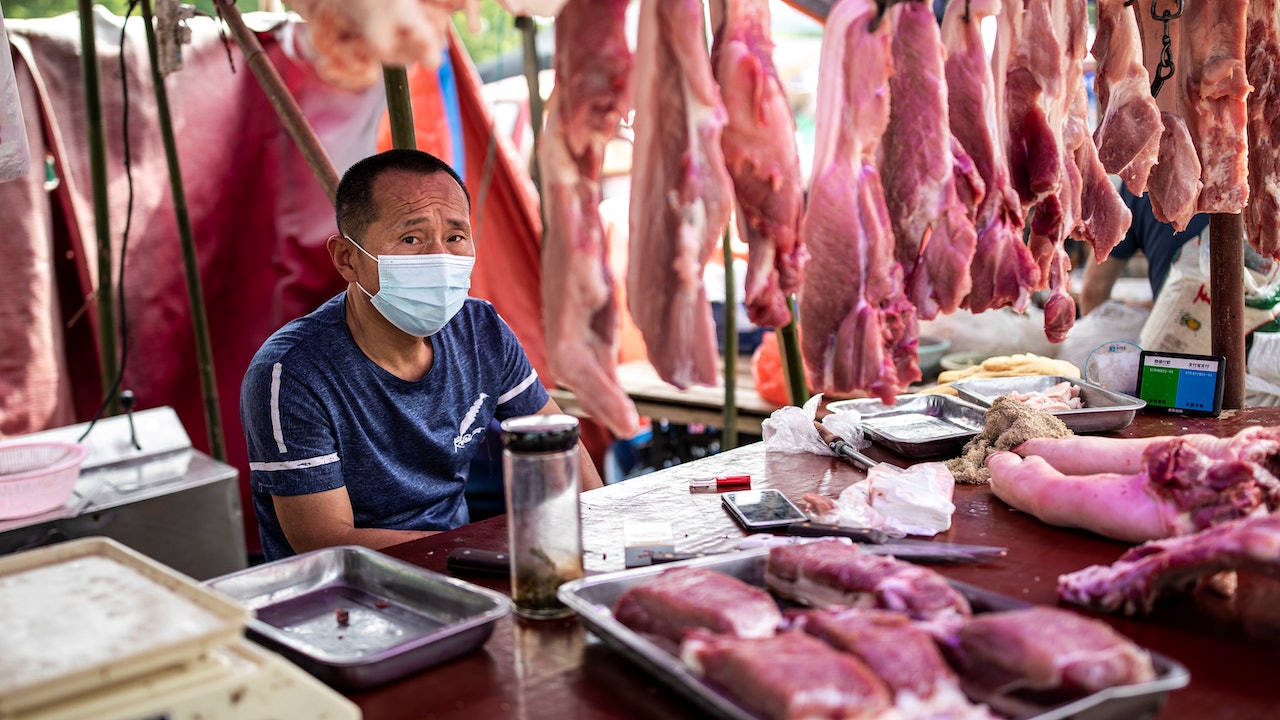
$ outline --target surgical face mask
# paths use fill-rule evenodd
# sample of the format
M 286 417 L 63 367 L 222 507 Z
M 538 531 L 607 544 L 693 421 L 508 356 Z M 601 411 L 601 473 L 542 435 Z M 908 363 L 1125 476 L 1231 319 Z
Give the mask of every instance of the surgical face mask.
M 438 332 L 461 308 L 467 296 L 474 257 L 458 256 L 445 254 L 403 255 L 380 255 L 375 257 L 349 237 L 343 236 L 355 246 L 378 263 L 380 288 L 376 294 L 370 294 L 357 281 L 357 286 L 370 298 L 373 305 L 389 322 L 405 333 L 418 337 L 428 337 Z

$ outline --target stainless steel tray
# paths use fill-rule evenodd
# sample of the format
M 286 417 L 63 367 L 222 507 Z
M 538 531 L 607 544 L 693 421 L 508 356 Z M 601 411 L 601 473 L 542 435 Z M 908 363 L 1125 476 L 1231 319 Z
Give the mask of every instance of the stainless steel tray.
M 1079 388 L 1084 407 L 1080 409 L 1057 411 L 1049 413 L 1062 421 L 1069 429 L 1079 433 L 1115 431 L 1125 428 L 1132 422 L 1137 411 L 1145 407 L 1145 401 L 1107 389 L 1079 378 L 1063 376 L 1019 376 L 1021 377 L 981 378 L 958 381 L 951 383 L 961 398 L 984 407 L 989 407 L 995 398 L 1011 392 L 1042 392 L 1061 382 L 1068 382 Z
M 499 593 L 405 563 L 363 547 L 346 546 L 319 550 L 254 567 L 207 581 L 206 585 L 256 610 L 256 618 L 248 623 L 249 637 L 284 655 L 326 683 L 346 689 L 363 689 L 394 680 L 479 648 L 489 639 L 496 621 L 510 612 L 510 601 Z M 346 625 L 339 623 L 338 610 L 346 611 Z
M 984 428 L 984 408 L 952 396 L 939 394 L 909 394 L 898 396 L 896 404 L 887 405 L 875 398 L 847 400 L 830 403 L 827 408 L 833 411 L 856 410 L 861 414 L 864 432 L 874 441 L 907 458 L 927 458 L 953 454 Z
M 763 588 L 768 548 L 759 548 L 656 566 L 651 566 L 593 576 L 563 584 L 558 593 L 560 600 L 577 612 L 585 626 L 606 644 L 638 664 L 695 703 L 700 709 L 717 717 L 733 720 L 759 720 L 758 716 L 741 707 L 727 695 L 692 672 L 675 656 L 644 636 L 632 631 L 614 618 L 611 609 L 623 592 L 672 567 L 693 566 L 709 568 Z M 1154 717 L 1163 706 L 1169 691 L 1186 686 L 1191 678 L 1185 666 L 1150 650 L 1157 678 L 1149 682 L 1110 688 L 1080 699 L 1052 706 L 1023 706 L 1023 710 L 1010 716 L 1022 720 L 1113 720 Z M 953 586 L 968 597 L 975 613 L 1026 607 L 1028 603 L 952 580 Z

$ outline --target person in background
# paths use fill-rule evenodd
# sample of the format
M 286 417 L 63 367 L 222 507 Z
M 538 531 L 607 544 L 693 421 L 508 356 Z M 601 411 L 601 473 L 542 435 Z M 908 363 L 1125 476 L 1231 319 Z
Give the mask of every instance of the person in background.
M 1153 300 L 1158 296 L 1172 264 L 1184 244 L 1200 235 L 1208 227 L 1209 215 L 1202 213 L 1194 216 L 1183 231 L 1177 232 L 1172 226 L 1155 219 L 1148 195 L 1135 196 L 1122 186 L 1119 193 L 1134 215 L 1132 223 L 1124 238 L 1111 252 L 1107 259 L 1100 263 L 1087 262 L 1080 295 L 1081 315 L 1086 314 L 1110 298 L 1115 282 L 1122 274 L 1129 260 L 1141 251 L 1147 260 L 1149 281 Z
M 466 297 L 476 252 L 470 222 L 471 200 L 461 178 L 442 160 L 421 151 L 395 149 L 361 160 L 344 173 L 336 192 L 337 233 L 327 239 L 330 259 L 349 287 L 313 312 L 286 325 L 267 340 L 252 360 L 241 387 L 241 415 L 249 452 L 251 489 L 266 561 L 323 547 L 352 544 L 378 549 L 469 523 L 464 495 L 468 466 L 494 419 L 560 412 L 541 384 L 516 336 L 488 302 Z M 600 476 L 585 451 L 581 452 L 583 489 L 601 486 Z

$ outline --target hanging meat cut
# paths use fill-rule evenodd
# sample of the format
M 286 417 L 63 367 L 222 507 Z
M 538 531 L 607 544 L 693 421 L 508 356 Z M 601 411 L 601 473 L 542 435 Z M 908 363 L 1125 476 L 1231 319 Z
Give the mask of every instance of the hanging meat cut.
M 629 108 L 631 60 L 624 29 L 627 0 L 570 0 L 556 19 L 555 87 L 549 100 L 546 127 L 537 149 L 546 221 L 542 258 L 545 276 L 542 284 L 543 322 L 550 366 L 555 379 L 572 387 L 584 410 L 620 437 L 633 436 L 640 422 L 633 402 L 616 381 L 615 366 L 618 355 L 618 310 L 605 233 L 599 210 L 604 151 Z M 575 42 L 574 38 L 592 36 L 593 43 Z
M 890 119 L 879 148 L 885 198 L 895 240 L 895 255 L 904 272 L 905 291 L 921 319 L 932 319 L 939 313 L 953 313 L 970 291 L 970 268 L 977 238 L 972 221 L 957 195 L 942 41 L 932 9 L 920 3 L 904 3 L 887 12 L 892 20 L 893 74 L 889 77 Z
M 1161 112 L 1162 128 L 1157 165 L 1153 169 L 1149 180 L 1148 191 L 1154 217 L 1162 222 L 1172 224 L 1177 231 L 1183 231 L 1196 213 L 1200 194 L 1203 184 L 1201 180 L 1202 167 L 1185 120 L 1171 112 Z
M 1128 551 L 1110 566 L 1096 565 L 1058 577 L 1058 595 L 1063 600 L 1106 612 L 1118 611 L 1128 614 L 1151 611 L 1162 596 L 1190 589 L 1199 579 L 1227 570 L 1246 570 L 1280 579 L 1280 514 L 1242 519 L 1219 525 L 1191 535 L 1149 542 Z
M 759 326 L 780 327 L 792 320 L 787 298 L 799 290 L 808 254 L 800 240 L 799 226 L 804 204 L 802 178 L 791 109 L 772 60 L 771 19 L 768 0 L 715 0 L 713 17 L 722 16 L 712 49 L 712 65 L 729 118 L 722 137 L 722 146 L 738 202 L 738 228 L 750 247 L 745 285 L 745 302 L 750 320 Z
M 804 243 L 821 262 L 812 264 L 807 272 L 800 304 L 803 356 L 810 383 L 831 394 L 845 395 L 864 390 L 892 404 L 900 390 L 921 376 L 916 360 L 917 324 L 915 309 L 903 294 L 902 270 L 893 257 L 894 242 L 876 160 L 876 147 L 889 119 L 888 78 L 892 71 L 889 36 L 884 26 L 870 29 L 878 10 L 874 0 L 845 0 L 833 8 L 825 26 L 819 75 L 815 151 L 809 204 L 800 230 Z
M 1177 85 L 1181 114 L 1195 143 L 1202 168 L 1202 188 L 1198 204 L 1199 212 L 1237 213 L 1243 210 L 1248 199 L 1246 126 L 1247 122 L 1246 97 L 1250 90 L 1245 67 L 1246 10 L 1249 0 L 1217 0 L 1213 2 L 1187 2 L 1179 22 L 1184 29 L 1177 64 L 1182 79 Z
M 718 351 L 714 323 L 702 279 L 703 269 L 731 215 L 733 190 L 721 146 L 721 133 L 728 118 L 713 76 L 705 38 L 704 8 L 701 0 L 644 0 L 641 5 L 634 65 L 635 129 L 629 223 L 630 233 L 627 291 L 629 310 L 646 343 L 650 361 L 663 379 L 681 389 L 697 384 L 715 385 L 718 371 Z
M 979 30 L 983 18 L 995 16 L 1000 12 L 1001 0 L 974 0 L 968 3 L 949 3 L 940 29 L 945 50 L 948 110 L 953 137 L 962 147 L 983 184 L 983 195 L 973 201 L 976 246 L 970 271 L 971 287 L 963 306 L 975 313 L 1010 306 L 1020 312 L 1025 310 L 1031 293 L 1039 283 L 1039 270 L 1022 238 L 1022 209 L 1010 183 L 1009 167 L 1005 155 L 1004 125 L 999 122 L 1003 106 L 1002 97 L 996 94 L 992 71 Z
M 1246 45 L 1246 69 L 1248 82 L 1253 88 L 1248 97 L 1248 159 L 1249 203 L 1245 214 L 1246 234 L 1251 245 L 1263 256 L 1280 259 L 1280 153 L 1275 152 L 1274 143 L 1280 140 L 1280 0 L 1250 0 L 1248 8 L 1248 29 Z
M 1095 88 L 1101 119 L 1094 133 L 1099 159 L 1107 172 L 1119 175 L 1131 193 L 1140 197 L 1145 191 L 1150 173 L 1157 160 L 1163 127 L 1158 106 L 1150 93 L 1150 78 L 1143 63 L 1142 42 L 1134 6 L 1125 0 L 1099 0 L 1097 7 L 1098 25 L 1092 50 L 1096 63 Z

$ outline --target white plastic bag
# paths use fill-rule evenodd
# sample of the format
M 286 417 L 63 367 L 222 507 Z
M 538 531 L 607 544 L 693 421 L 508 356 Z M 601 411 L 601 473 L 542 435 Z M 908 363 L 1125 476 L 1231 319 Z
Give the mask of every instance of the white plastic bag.
M 895 536 L 912 535 L 931 536 L 949 529 L 955 508 L 952 501 L 955 479 L 943 463 L 933 462 L 913 465 L 905 469 L 885 464 L 879 464 L 871 468 L 866 479 L 850 485 L 839 496 L 833 509 L 816 517 L 821 522 L 851 527 L 881 529 Z
M 808 400 L 803 407 L 785 406 L 774 411 L 762 424 L 762 439 L 767 450 L 791 453 L 809 453 L 826 456 L 837 455 L 823 441 L 814 425 L 817 409 L 821 405 L 822 396 L 820 392 Z M 860 414 L 853 410 L 828 414 L 821 423 L 856 449 L 861 449 L 870 444 L 863 434 L 860 423 Z

